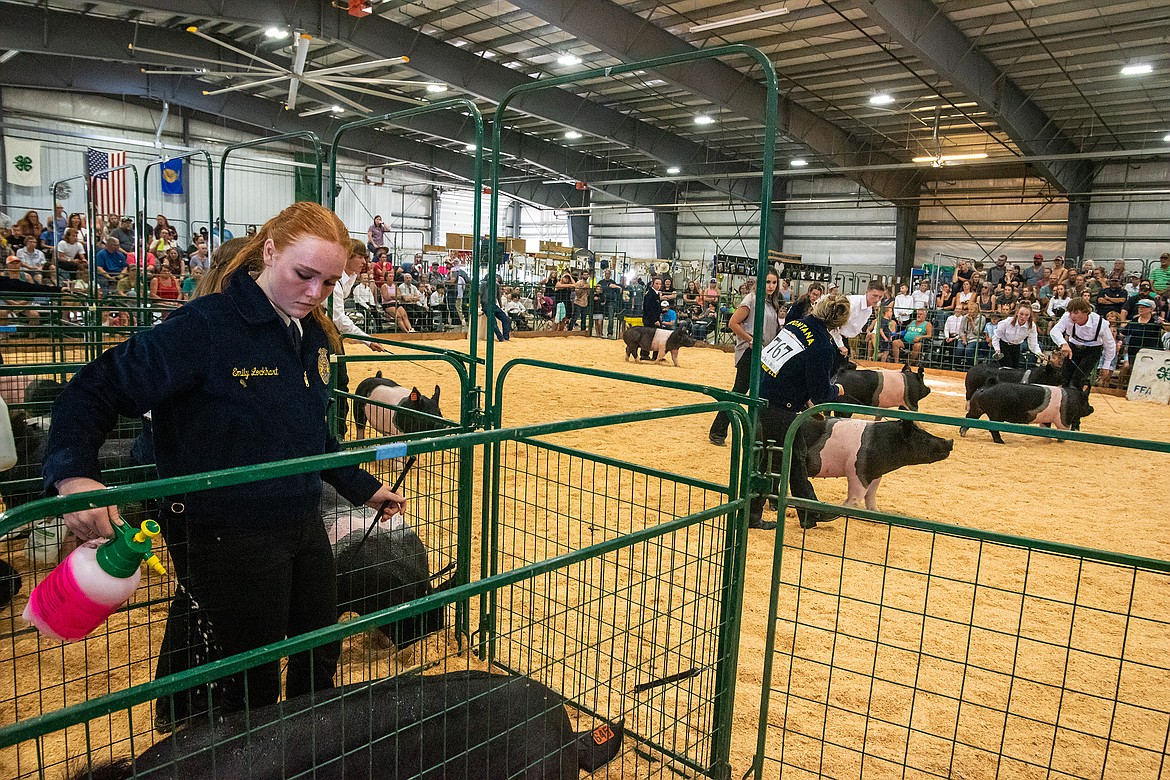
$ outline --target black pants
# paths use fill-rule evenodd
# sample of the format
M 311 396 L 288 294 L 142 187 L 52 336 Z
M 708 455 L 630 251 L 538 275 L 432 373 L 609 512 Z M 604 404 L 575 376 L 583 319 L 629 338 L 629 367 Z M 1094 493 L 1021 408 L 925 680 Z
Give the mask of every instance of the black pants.
M 796 413 L 766 406 L 760 413 L 756 437 L 758 443 L 775 441 L 778 448 L 771 456 L 771 469 L 769 469 L 769 452 L 765 448 L 760 451 L 759 472 L 764 473 L 771 471 L 779 471 L 782 446 L 789 428 L 797 417 Z M 789 483 L 790 495 L 801 498 L 816 500 L 817 496 L 807 473 L 807 442 L 804 434 L 807 429 L 802 426 L 794 440 Z M 752 497 L 750 517 L 753 521 L 761 517 L 766 496 L 758 494 Z M 802 524 L 832 519 L 798 507 L 797 512 Z
M 749 349 L 736 364 L 736 375 L 732 388 L 733 392 L 746 394 L 750 388 L 751 351 Z M 725 439 L 729 428 L 729 417 L 727 413 L 722 411 L 717 413 L 709 431 L 709 437 L 719 439 Z
M 1010 344 L 1006 342 L 1001 342 L 1000 350 L 1002 353 L 1002 357 L 999 362 L 1002 367 L 1017 369 L 1020 368 L 1021 344 Z
M 1103 345 L 1083 347 L 1070 344 L 1072 355 L 1071 359 L 1066 359 L 1062 366 L 1062 385 L 1066 387 L 1076 387 L 1081 389 L 1087 396 L 1091 389 L 1091 381 L 1092 373 L 1097 367 L 1103 352 Z
M 156 668 L 156 679 L 188 669 L 200 663 L 251 650 L 282 639 L 334 624 L 338 618 L 336 582 L 333 552 L 318 511 L 279 526 L 248 526 L 244 520 L 222 525 L 189 522 L 181 516 L 164 510 L 160 515 L 175 575 L 186 591 L 177 590 L 171 605 Z M 216 682 L 212 702 L 217 710 L 226 713 L 277 702 L 280 695 L 280 663 L 274 661 Z M 286 697 L 333 688 L 341 644 L 330 643 L 288 658 Z M 198 688 L 156 701 L 156 721 L 173 724 L 209 710 L 206 691 Z M 200 606 L 194 611 L 191 598 Z

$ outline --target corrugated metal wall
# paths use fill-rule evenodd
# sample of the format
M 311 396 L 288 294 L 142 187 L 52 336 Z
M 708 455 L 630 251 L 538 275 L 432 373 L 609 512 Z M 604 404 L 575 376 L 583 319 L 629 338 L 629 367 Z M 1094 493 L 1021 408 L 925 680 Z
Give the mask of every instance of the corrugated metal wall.
M 969 180 L 936 184 L 937 199 L 925 198 L 920 213 L 916 261 L 928 261 L 938 253 L 983 259 L 1005 252 L 1015 261 L 1024 262 L 1037 250 L 1049 255 L 1064 251 L 1067 205 L 1057 199 L 1045 200 L 1046 188 L 1038 181 Z M 50 210 L 49 182 L 83 173 L 85 148 L 126 149 L 130 162 L 144 166 L 160 154 L 152 142 L 161 111 L 96 97 L 5 89 L 4 135 L 42 141 L 43 187 L 35 188 L 9 186 L 3 201 L 10 215 L 29 208 Z M 783 248 L 816 263 L 830 262 L 839 269 L 891 274 L 893 267 L 896 210 L 874 200 L 847 179 L 820 177 L 790 181 Z M 1153 258 L 1170 247 L 1170 198 L 1166 191 L 1170 162 L 1104 165 L 1096 179 L 1085 255 L 1093 259 Z M 355 234 L 364 234 L 376 213 L 400 233 L 393 239 L 405 251 L 414 251 L 430 240 L 431 187 L 391 173 L 392 183 L 379 187 L 364 182 L 360 165 L 351 160 L 344 163 L 337 210 Z M 241 225 L 261 223 L 294 199 L 293 146 L 234 154 L 228 165 L 227 221 Z M 718 251 L 753 256 L 758 245 L 758 216 L 753 209 L 710 208 L 697 200 L 695 209 L 678 214 L 678 249 L 683 260 L 708 259 Z M 593 202 L 601 207 L 592 214 L 589 240 L 594 251 L 624 251 L 631 259 L 657 256 L 652 211 L 616 204 L 595 191 Z M 564 212 L 522 207 L 521 235 L 535 252 L 539 240 L 570 242 Z M 445 187 L 440 210 L 439 241 L 446 232 L 470 233 L 473 195 L 468 189 Z M 148 207 L 184 227 L 188 208 L 183 196 L 163 196 L 156 170 L 148 183 Z M 217 155 L 224 144 L 251 137 L 217 126 L 195 122 L 190 124 L 192 143 Z M 197 226 L 208 221 L 205 170 L 192 165 L 188 170 L 190 220 Z M 77 179 L 63 205 L 70 211 L 83 211 L 83 183 Z M 165 126 L 164 141 L 174 143 L 181 121 L 172 116 Z M 501 197 L 500 235 L 511 235 L 506 227 L 509 199 Z M 482 196 L 484 220 L 488 215 L 488 197 Z

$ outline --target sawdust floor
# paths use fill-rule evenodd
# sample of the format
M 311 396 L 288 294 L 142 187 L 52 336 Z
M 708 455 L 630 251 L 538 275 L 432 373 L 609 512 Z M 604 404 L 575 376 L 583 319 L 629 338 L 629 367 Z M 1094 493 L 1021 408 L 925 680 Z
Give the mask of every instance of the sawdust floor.
M 1069 566 L 1067 559 L 911 532 L 843 518 L 804 535 L 792 516 L 786 521 L 778 647 L 767 738 L 765 776 L 775 776 L 782 757 L 786 777 L 948 776 L 969 778 L 1050 776 L 1109 777 L 1158 777 L 1170 720 L 1164 704 L 1143 699 L 1170 683 L 1161 658 L 1170 650 L 1170 592 L 1162 578 L 1104 567 Z M 944 463 L 905 469 L 885 477 L 878 498 L 881 509 L 992 531 L 1157 558 L 1170 558 L 1164 455 L 1007 435 L 1005 445 L 994 445 L 985 432 L 973 431 Z M 699 402 L 702 395 L 521 366 L 506 380 L 504 424 L 518 425 Z M 616 458 L 719 482 L 727 475 L 730 451 L 707 443 L 708 417 L 682 417 L 558 435 L 552 440 Z M 755 751 L 775 533 L 750 531 L 732 749 L 732 776 L 744 774 Z M 712 349 L 683 349 L 679 367 L 626 363 L 621 343 L 593 338 L 520 338 L 496 346 L 496 366 L 518 356 L 649 377 L 728 387 L 733 377 L 732 355 Z M 41 673 L 67 677 L 94 652 L 120 671 L 93 690 L 94 677 L 80 674 L 89 696 L 149 678 L 150 666 L 125 648 L 157 639 L 159 615 L 154 607 L 142 626 L 113 627 L 104 640 L 40 655 Z M 1098 395 L 1083 430 L 1131 438 L 1169 438 L 1170 409 Z M 343 663 L 375 673 L 456 652 L 444 637 L 398 658 L 362 634 L 347 642 Z M 380 365 L 385 375 L 430 393 L 439 385 L 446 414 L 453 415 L 459 388 L 453 372 L 435 363 Z M 933 392 L 920 406 L 925 412 L 962 416 L 961 375 L 927 375 Z M 663 771 L 630 750 L 607 776 L 645 776 Z M 844 500 L 844 479 L 815 482 L 824 500 Z M 18 769 L 0 755 L 0 775 L 16 777 L 36 768 L 23 756 Z M 2 654 L 18 658 L 33 653 L 22 636 Z M 353 365 L 350 388 L 379 365 Z M 149 733 L 147 710 L 141 707 L 133 731 Z M 79 733 L 62 753 L 75 756 L 83 738 Z M 448 661 L 448 669 L 475 665 L 464 657 Z M 933 432 L 957 439 L 956 429 L 939 427 Z M 425 343 L 449 347 L 460 343 L 435 339 Z

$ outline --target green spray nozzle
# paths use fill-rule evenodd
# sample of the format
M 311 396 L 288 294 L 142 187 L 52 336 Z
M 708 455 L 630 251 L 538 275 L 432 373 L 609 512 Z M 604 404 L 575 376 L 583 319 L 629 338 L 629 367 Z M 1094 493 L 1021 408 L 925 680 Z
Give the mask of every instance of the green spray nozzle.
M 108 541 L 97 548 L 96 559 L 99 565 L 107 574 L 123 579 L 132 576 L 144 561 L 157 573 L 165 575 L 166 571 L 152 550 L 151 539 L 160 534 L 161 528 L 155 520 L 145 520 L 138 529 L 126 523 L 114 526 L 114 536 Z

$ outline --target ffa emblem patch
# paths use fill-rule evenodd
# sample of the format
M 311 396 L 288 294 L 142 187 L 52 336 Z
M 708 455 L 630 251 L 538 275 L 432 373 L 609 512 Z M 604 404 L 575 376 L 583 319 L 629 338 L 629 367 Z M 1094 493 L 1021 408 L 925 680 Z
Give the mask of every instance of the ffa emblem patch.
M 320 347 L 318 358 L 318 369 L 321 380 L 324 384 L 329 384 L 330 378 L 330 368 L 327 349 Z

